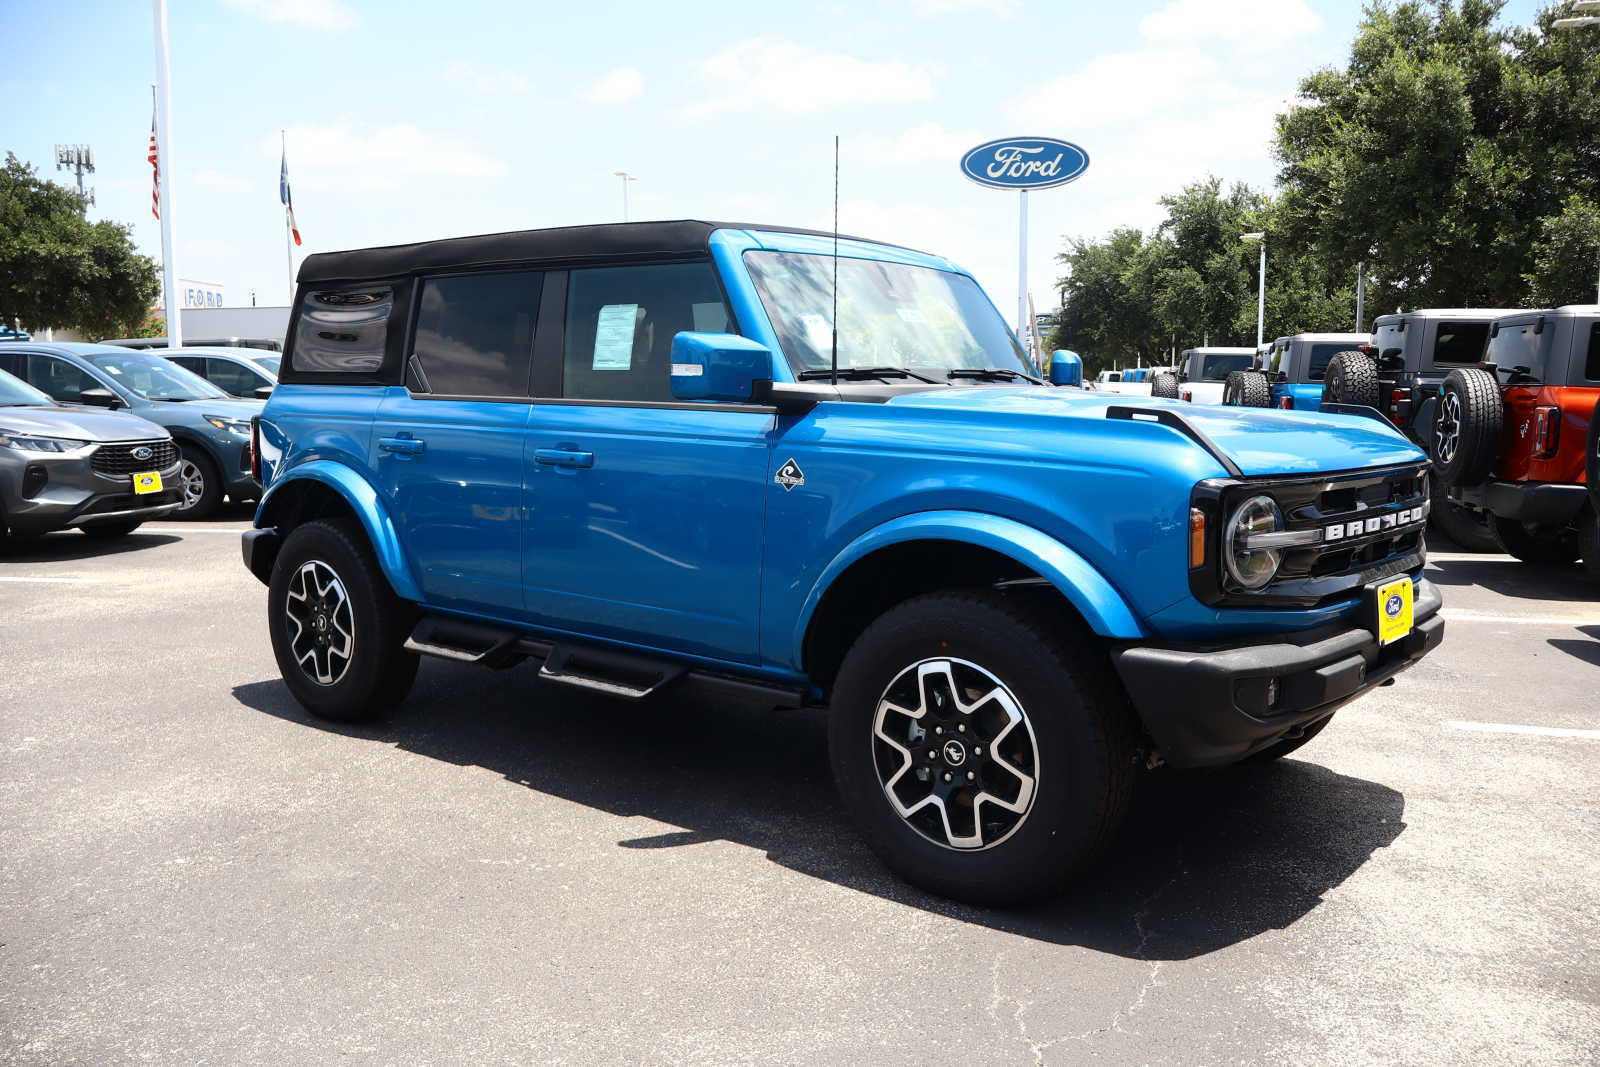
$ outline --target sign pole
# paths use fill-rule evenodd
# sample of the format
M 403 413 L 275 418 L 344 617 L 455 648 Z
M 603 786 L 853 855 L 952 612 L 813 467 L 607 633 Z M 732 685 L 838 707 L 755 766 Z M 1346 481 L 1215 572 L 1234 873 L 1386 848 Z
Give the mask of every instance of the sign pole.
M 178 289 L 172 234 L 172 186 L 175 179 L 175 169 L 173 165 L 169 76 L 168 26 L 165 0 L 153 0 L 156 43 L 157 155 L 161 178 L 159 188 L 164 291 L 163 298 L 169 348 L 182 346 L 181 308 L 177 299 Z
M 1019 226 L 1018 297 L 1018 335 L 1025 345 L 1029 342 L 1025 340 L 1030 336 L 1028 326 L 1027 255 L 1028 199 L 1028 190 L 1024 188 L 1019 191 Z

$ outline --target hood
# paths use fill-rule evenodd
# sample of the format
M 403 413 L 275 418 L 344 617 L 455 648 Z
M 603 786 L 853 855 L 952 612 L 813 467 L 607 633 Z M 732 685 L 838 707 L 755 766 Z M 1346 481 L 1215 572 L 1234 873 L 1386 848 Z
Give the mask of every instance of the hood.
M 186 401 L 172 403 L 160 402 L 157 406 L 183 410 L 199 415 L 210 414 L 246 420 L 261 413 L 265 405 L 265 400 L 235 398 L 220 398 Z
M 133 414 L 75 405 L 0 407 L 0 429 L 13 431 L 21 434 L 99 442 L 164 439 L 170 436 L 163 427 Z
M 1168 408 L 1181 412 L 1191 424 L 1223 451 L 1245 475 L 1315 474 L 1425 461 L 1425 454 L 1391 426 L 1367 417 L 1326 413 L 1230 407 L 1048 387 L 978 386 L 931 390 L 900 395 L 887 402 L 890 407 L 948 408 L 989 413 L 998 418 L 1008 414 L 1104 420 L 1109 407 Z M 1151 434 L 1170 434 L 1178 431 L 1151 423 Z

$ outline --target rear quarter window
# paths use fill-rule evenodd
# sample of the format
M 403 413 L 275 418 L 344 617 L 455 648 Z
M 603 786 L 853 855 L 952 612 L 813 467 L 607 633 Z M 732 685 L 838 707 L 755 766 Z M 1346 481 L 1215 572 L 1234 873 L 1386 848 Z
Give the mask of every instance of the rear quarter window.
M 384 365 L 390 318 L 394 309 L 394 290 L 386 285 L 344 289 L 316 289 L 302 293 L 289 364 L 294 373 L 319 376 L 342 375 L 370 380 L 378 376 Z
M 1593 382 L 1600 382 L 1600 323 L 1590 324 L 1586 359 L 1585 364 L 1585 378 Z
M 1433 350 L 1433 362 L 1437 365 L 1460 365 L 1475 364 L 1483 360 L 1490 327 L 1488 323 L 1476 323 L 1441 321 L 1437 328 Z

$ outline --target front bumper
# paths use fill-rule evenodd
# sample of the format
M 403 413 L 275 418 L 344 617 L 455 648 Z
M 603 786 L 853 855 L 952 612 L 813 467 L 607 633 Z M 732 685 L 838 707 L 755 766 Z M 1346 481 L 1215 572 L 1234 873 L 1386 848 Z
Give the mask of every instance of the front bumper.
M 1163 761 L 1180 768 L 1218 765 L 1237 761 L 1328 716 L 1344 704 L 1372 688 L 1385 683 L 1432 651 L 1443 638 L 1442 598 L 1432 583 L 1417 581 L 1413 630 L 1407 637 L 1382 648 L 1371 630 L 1344 622 L 1302 633 L 1279 634 L 1238 645 L 1133 645 L 1112 649 L 1111 658 L 1147 731 Z M 1278 682 L 1277 699 L 1269 706 L 1269 684 Z
M 31 455 L 22 460 L 0 463 L 0 522 L 17 534 L 32 535 L 76 527 L 159 519 L 181 507 L 182 496 L 177 477 L 180 466 L 175 463 L 160 472 L 165 487 L 159 493 L 133 494 L 130 477 L 94 473 L 86 456 L 55 457 Z M 27 480 L 31 470 L 43 481 L 30 485 Z

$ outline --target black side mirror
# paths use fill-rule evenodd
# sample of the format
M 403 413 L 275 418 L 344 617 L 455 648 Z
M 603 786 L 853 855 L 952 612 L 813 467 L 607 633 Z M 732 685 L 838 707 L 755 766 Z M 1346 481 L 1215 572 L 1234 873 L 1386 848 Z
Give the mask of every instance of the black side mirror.
M 274 387 L 270 385 L 266 385 L 254 389 L 254 397 L 258 399 L 265 400 L 269 398 L 273 391 Z
M 116 408 L 122 406 L 122 401 L 111 390 L 103 388 L 92 388 L 79 391 L 78 402 L 84 405 L 107 408 Z

